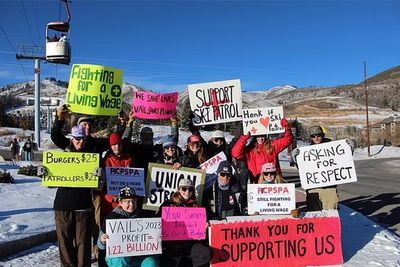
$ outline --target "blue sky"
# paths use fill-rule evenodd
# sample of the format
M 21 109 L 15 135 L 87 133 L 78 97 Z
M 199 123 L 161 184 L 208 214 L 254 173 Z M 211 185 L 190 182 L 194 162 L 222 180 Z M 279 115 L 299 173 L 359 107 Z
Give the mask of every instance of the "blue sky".
M 369 77 L 389 68 L 400 65 L 400 1 L 201 1 L 101 1 L 75 0 L 70 4 L 72 13 L 71 28 L 72 63 L 107 65 L 124 70 L 124 81 L 160 92 L 184 90 L 188 84 L 241 78 L 242 90 L 264 90 L 275 86 L 288 84 L 300 87 L 311 86 L 331 86 L 361 82 L 363 78 L 363 62 L 367 61 Z M 44 44 L 45 26 L 48 22 L 66 19 L 64 6 L 57 1 L 28 0 L 12 1 L 0 0 L 0 86 L 33 79 L 33 60 L 16 61 L 14 49 L 19 44 Z M 42 62 L 42 77 L 54 77 L 68 81 L 71 66 L 49 64 Z

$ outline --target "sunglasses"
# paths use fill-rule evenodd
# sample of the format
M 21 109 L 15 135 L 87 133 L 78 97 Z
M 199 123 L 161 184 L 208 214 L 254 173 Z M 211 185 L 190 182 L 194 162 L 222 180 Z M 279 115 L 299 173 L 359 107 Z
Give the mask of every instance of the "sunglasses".
M 320 134 L 316 134 L 314 135 L 310 135 L 311 138 L 321 137 L 324 135 Z
M 220 175 L 221 177 L 225 177 L 230 178 L 231 176 L 231 174 L 227 173 L 220 173 Z
M 189 192 L 193 192 L 194 190 L 194 188 L 190 187 L 181 187 L 181 189 L 183 192 L 187 192 L 185 191 L 189 190 Z
M 269 175 L 273 176 L 277 173 L 275 172 L 263 172 L 264 177 L 265 176 L 269 176 Z
M 86 140 L 86 138 L 80 137 L 75 137 L 73 138 L 77 141 Z
M 165 146 L 164 149 L 166 150 L 170 149 L 174 150 L 177 148 L 174 146 Z
M 213 138 L 214 142 L 224 142 L 224 138 L 214 138 L 214 140 Z
M 189 143 L 189 146 L 193 147 L 196 146 L 200 147 L 200 142 L 191 142 L 193 143 Z

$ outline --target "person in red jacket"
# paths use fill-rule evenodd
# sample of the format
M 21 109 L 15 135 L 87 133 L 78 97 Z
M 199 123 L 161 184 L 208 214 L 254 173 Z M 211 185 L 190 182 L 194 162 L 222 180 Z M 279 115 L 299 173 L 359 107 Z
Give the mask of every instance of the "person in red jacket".
M 269 139 L 267 135 L 259 135 L 255 136 L 256 142 L 252 144 L 246 146 L 247 142 L 251 136 L 249 131 L 247 135 L 242 135 L 232 149 L 232 155 L 235 159 L 240 160 L 247 160 L 251 183 L 257 183 L 258 178 L 261 172 L 261 168 L 264 163 L 268 162 L 272 162 L 276 167 L 278 174 L 282 175 L 281 169 L 279 163 L 279 153 L 289 146 L 293 140 L 293 136 L 288 121 L 285 119 L 281 119 L 281 124 L 285 129 L 283 137 L 273 140 Z

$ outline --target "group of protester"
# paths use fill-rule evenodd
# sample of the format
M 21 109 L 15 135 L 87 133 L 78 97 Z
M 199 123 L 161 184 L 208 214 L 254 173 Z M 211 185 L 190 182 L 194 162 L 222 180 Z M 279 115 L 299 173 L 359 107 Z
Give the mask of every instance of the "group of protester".
M 57 109 L 57 117 L 54 123 L 51 135 L 52 140 L 56 146 L 66 151 L 100 153 L 101 157 L 101 166 L 94 172 L 102 182 L 97 190 L 82 188 L 58 187 L 54 203 L 56 229 L 62 266 L 90 266 L 92 245 L 95 244 L 99 266 L 208 266 L 212 253 L 206 242 L 194 240 L 182 241 L 163 241 L 163 253 L 159 256 L 122 257 L 112 258 L 105 257 L 105 243 L 108 237 L 105 227 L 105 220 L 113 218 L 144 218 L 161 216 L 162 211 L 161 207 L 169 206 L 182 207 L 205 207 L 208 219 L 222 219 L 228 216 L 247 215 L 247 183 L 269 184 L 274 183 L 285 183 L 279 161 L 278 155 L 293 142 L 293 137 L 289 123 L 285 118 L 280 121 L 285 131 L 282 136 L 273 140 L 267 135 L 252 136 L 248 133 L 238 133 L 229 144 L 225 138 L 225 132 L 218 130 L 213 132 L 208 143 L 201 135 L 199 129 L 190 122 L 189 127 L 191 134 L 187 139 L 185 148 L 178 147 L 179 132 L 177 119 L 172 118 L 170 133 L 162 138 L 161 144 L 153 144 L 154 132 L 148 125 L 140 130 L 140 142 L 131 142 L 133 125 L 135 118 L 133 113 L 128 117 L 121 113 L 118 118 L 118 124 L 114 132 L 107 138 L 94 138 L 91 134 L 93 120 L 89 117 L 80 117 L 71 131 L 70 138 L 66 137 L 61 130 L 65 124 L 70 112 L 65 105 Z M 183 167 L 200 168 L 200 164 L 223 151 L 228 159 L 219 164 L 213 184 L 204 191 L 201 204 L 196 197 L 193 182 L 188 179 L 180 180 L 176 192 L 164 202 L 156 213 L 142 209 L 143 197 L 138 196 L 133 188 L 123 187 L 118 196 L 108 195 L 104 185 L 105 167 L 129 167 L 144 168 L 145 173 L 150 162 L 171 165 L 175 170 Z M 337 208 L 337 201 L 332 196 L 337 193 L 336 188 L 325 191 L 307 191 L 307 205 L 314 210 L 326 208 L 325 201 L 320 197 L 328 195 L 336 202 L 327 208 Z M 316 126 L 311 129 L 311 141 L 316 144 L 327 141 L 320 126 Z M 39 174 L 45 174 L 43 169 Z

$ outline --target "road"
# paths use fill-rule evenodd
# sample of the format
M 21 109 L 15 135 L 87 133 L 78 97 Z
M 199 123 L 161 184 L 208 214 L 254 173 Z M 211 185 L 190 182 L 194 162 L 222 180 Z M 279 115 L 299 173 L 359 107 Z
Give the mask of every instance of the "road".
M 355 165 L 358 181 L 355 183 L 346 184 L 338 187 L 340 200 L 340 203 L 346 205 L 359 212 L 369 217 L 386 228 L 393 230 L 400 237 L 400 158 L 387 158 L 385 159 L 372 159 L 355 161 Z M 290 182 L 296 182 L 296 187 L 300 186 L 298 173 L 295 168 L 284 169 L 284 177 Z

